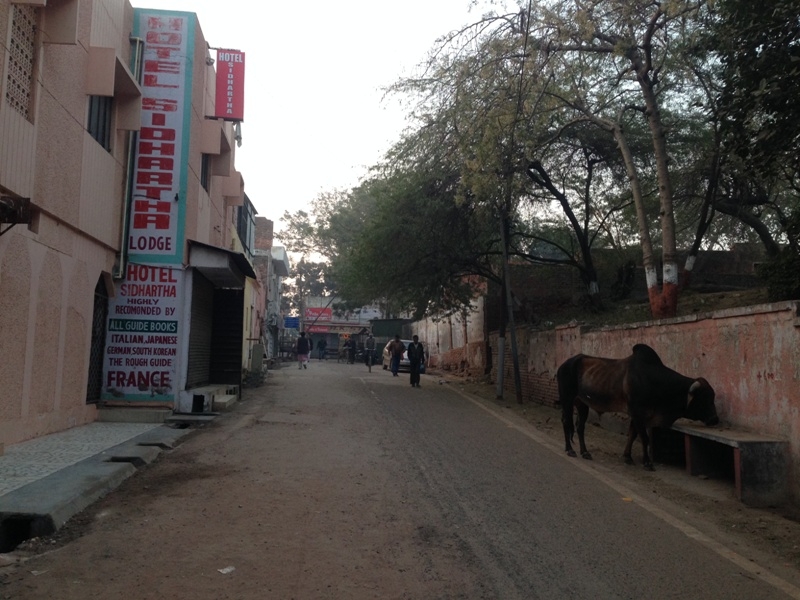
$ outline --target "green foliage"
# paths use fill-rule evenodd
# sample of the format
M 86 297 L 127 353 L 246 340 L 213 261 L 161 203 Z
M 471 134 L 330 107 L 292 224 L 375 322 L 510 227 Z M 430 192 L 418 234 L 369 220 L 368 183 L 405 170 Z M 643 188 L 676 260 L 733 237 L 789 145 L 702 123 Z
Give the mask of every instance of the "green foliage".
M 793 215 L 799 214 L 798 157 L 800 62 L 796 0 L 766 0 L 766 5 L 742 0 L 652 2 L 648 0 L 554 0 L 536 4 L 532 13 L 486 14 L 476 23 L 443 37 L 418 77 L 400 80 L 391 91 L 404 94 L 412 107 L 411 127 L 356 189 L 320 195 L 311 214 L 287 215 L 289 250 L 302 254 L 310 269 L 302 275 L 306 285 L 332 289 L 351 307 L 381 301 L 391 314 L 457 310 L 468 301 L 473 275 L 500 281 L 500 221 L 506 217 L 510 225 L 509 248 L 513 258 L 547 264 L 567 264 L 579 270 L 585 282 L 593 282 L 591 251 L 612 248 L 621 258 L 638 236 L 644 261 L 656 265 L 650 233 L 661 238 L 661 251 L 707 246 L 723 247 L 758 236 L 773 255 L 786 246 L 770 272 L 781 296 L 794 293 L 790 273 L 800 242 L 792 230 Z M 526 171 L 533 162 L 541 165 L 538 181 Z M 310 272 L 319 254 L 320 269 Z
M 771 302 L 800 299 L 800 256 L 789 248 L 785 248 L 776 256 L 760 267 L 759 272 L 760 277 L 766 282 L 768 289 L 768 295 Z
M 284 295 L 285 309 L 296 311 L 301 308 L 303 297 L 330 295 L 334 289 L 326 260 L 318 251 L 320 244 L 319 232 L 312 215 L 302 210 L 292 214 L 286 211 L 283 218 L 284 228 L 277 236 L 285 246 L 292 260 L 292 271 L 290 276 L 285 282 L 286 291 Z
M 719 100 L 719 111 L 723 119 L 724 131 L 733 151 L 764 173 L 773 172 L 787 162 L 797 168 L 800 145 L 800 13 L 796 0 L 717 0 L 717 18 L 711 24 L 709 45 L 718 53 L 723 66 L 721 76 L 722 90 Z
M 369 208 L 361 223 L 358 236 L 346 248 L 342 248 L 332 257 L 332 273 L 337 282 L 340 295 L 348 301 L 358 304 L 380 301 L 386 304 L 391 315 L 409 312 L 419 316 L 427 313 L 458 310 L 470 301 L 472 291 L 468 276 L 478 274 L 491 276 L 491 240 L 485 226 L 486 222 L 478 217 L 476 205 L 465 202 L 456 203 L 457 176 L 444 170 L 387 171 L 367 181 L 352 191 L 350 199 L 339 211 L 340 217 L 348 214 L 353 207 Z

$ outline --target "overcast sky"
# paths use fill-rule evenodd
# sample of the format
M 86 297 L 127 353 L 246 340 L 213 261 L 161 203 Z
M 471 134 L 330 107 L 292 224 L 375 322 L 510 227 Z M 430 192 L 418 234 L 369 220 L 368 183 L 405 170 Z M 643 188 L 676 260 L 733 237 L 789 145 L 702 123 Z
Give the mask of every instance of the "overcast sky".
M 354 187 L 399 136 L 405 124 L 403 114 L 396 102 L 383 100 L 382 88 L 411 73 L 424 59 L 438 37 L 480 17 L 480 12 L 469 11 L 470 0 L 406 0 L 402 2 L 382 2 L 378 0 L 309 0 L 302 2 L 235 0 L 131 0 L 135 7 L 195 12 L 209 46 L 242 50 L 246 55 L 245 118 L 242 128 L 243 144 L 237 151 L 237 168 L 245 179 L 245 190 L 260 215 L 275 221 L 277 229 L 284 211 L 304 210 L 320 192 Z

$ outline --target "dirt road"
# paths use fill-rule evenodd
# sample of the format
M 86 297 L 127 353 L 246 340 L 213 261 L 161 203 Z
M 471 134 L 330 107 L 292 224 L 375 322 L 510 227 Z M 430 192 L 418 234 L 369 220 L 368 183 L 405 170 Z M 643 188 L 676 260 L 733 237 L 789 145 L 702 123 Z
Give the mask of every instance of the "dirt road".
M 398 598 L 547 598 L 660 597 L 658 590 L 710 598 L 800 598 L 800 527 L 776 513 L 746 509 L 733 500 L 725 484 L 688 480 L 678 471 L 661 467 L 655 474 L 620 464 L 621 437 L 593 427 L 586 436 L 596 461 L 563 458 L 559 416 L 551 409 L 494 402 L 492 387 L 424 377 L 419 391 L 375 368 L 370 375 L 359 365 L 314 363 L 308 370 L 280 369 L 262 387 L 246 391 L 241 403 L 80 515 L 51 538 L 31 541 L 15 553 L 26 560 L 0 570 L 0 598 L 125 599 Z M 646 576 L 657 558 L 661 582 Z M 721 551 L 701 541 L 707 536 Z

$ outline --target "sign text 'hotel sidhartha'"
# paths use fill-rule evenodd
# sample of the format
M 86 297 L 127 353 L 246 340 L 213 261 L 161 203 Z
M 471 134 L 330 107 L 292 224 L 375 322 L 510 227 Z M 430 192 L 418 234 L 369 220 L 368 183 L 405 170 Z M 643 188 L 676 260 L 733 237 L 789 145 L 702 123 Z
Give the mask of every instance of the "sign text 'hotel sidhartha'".
M 216 78 L 215 117 L 232 121 L 243 121 L 244 113 L 244 91 L 245 53 L 237 50 L 218 49 L 216 65 L 217 69 Z
M 183 185 L 184 145 L 183 141 L 186 117 L 188 113 L 185 96 L 188 75 L 186 61 L 189 35 L 187 17 L 144 15 L 142 19 L 142 32 L 145 42 L 142 89 L 142 122 L 137 145 L 134 191 L 128 242 L 128 252 L 133 259 L 172 263 L 181 262 L 183 248 L 179 243 L 181 202 L 179 202 Z

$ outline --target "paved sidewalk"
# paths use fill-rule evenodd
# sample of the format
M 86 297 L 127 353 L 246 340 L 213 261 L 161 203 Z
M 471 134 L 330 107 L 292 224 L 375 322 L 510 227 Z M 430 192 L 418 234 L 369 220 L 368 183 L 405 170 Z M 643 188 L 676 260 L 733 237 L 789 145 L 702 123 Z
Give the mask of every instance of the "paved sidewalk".
M 61 432 L 44 436 L 7 447 L 4 455 L 0 457 L 0 496 L 1 496 L 120 444 L 162 425 L 159 424 L 123 423 L 92 423 Z
M 193 430 L 189 428 L 181 429 L 158 423 L 129 423 L 96 422 L 6 447 L 4 456 L 0 456 L 0 552 L 7 552 L 26 539 L 51 533 L 63 525 L 67 520 L 116 487 L 143 465 L 154 461 L 163 450 L 174 448 L 179 439 Z

